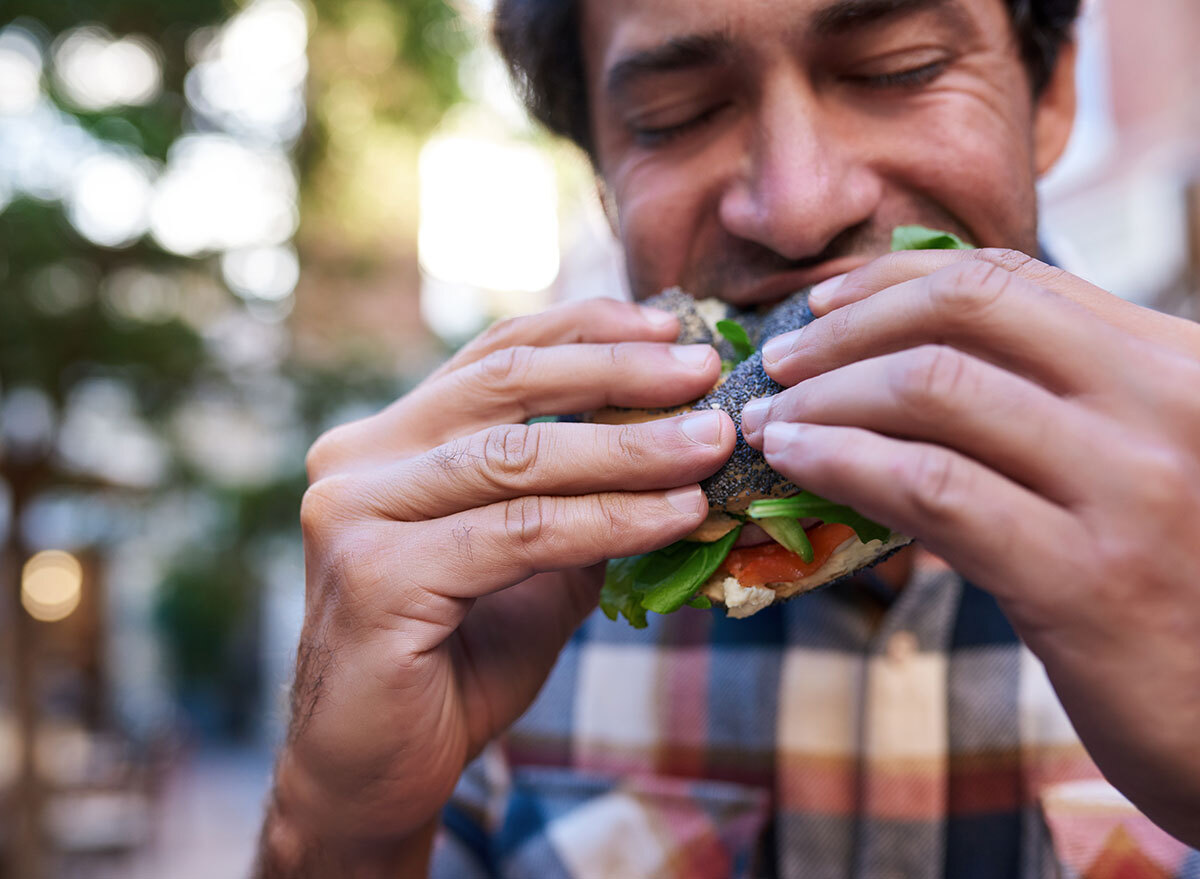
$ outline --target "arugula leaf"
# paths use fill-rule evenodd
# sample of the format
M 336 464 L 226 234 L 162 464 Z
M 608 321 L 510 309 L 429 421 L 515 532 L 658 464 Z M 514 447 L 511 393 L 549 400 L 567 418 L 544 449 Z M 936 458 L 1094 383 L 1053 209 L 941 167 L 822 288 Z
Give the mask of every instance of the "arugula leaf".
M 806 491 L 792 497 L 777 499 L 763 499 L 752 502 L 747 511 L 751 519 L 765 519 L 785 516 L 795 518 L 819 518 L 822 522 L 844 524 L 854 529 L 861 542 L 866 543 L 872 540 L 886 541 L 891 533 L 889 529 L 866 518 L 849 507 L 836 504 Z
M 973 249 L 973 246 L 952 233 L 931 229 L 919 225 L 897 226 L 892 232 L 891 251 L 941 249 Z
M 641 603 L 643 608 L 662 614 L 669 613 L 689 602 L 703 583 L 713 574 L 728 555 L 741 530 L 740 525 L 718 541 L 710 543 L 681 542 L 687 549 L 681 552 L 686 554 L 681 563 L 668 573 L 663 577 L 653 564 L 638 570 L 634 586 L 635 590 L 643 593 Z
M 763 518 L 758 521 L 763 530 L 778 543 L 791 552 L 797 554 L 805 563 L 812 563 L 814 556 L 814 550 L 811 543 L 800 524 L 797 518 L 783 516 Z
M 640 629 L 647 627 L 646 611 L 641 605 L 640 597 L 633 590 L 633 579 L 636 568 L 644 561 L 645 555 L 610 560 L 606 568 L 605 579 L 600 595 L 600 607 L 610 620 L 616 621 L 619 615 L 623 615 L 632 627 Z
M 738 357 L 738 363 L 746 359 L 755 353 L 755 347 L 751 342 L 744 327 L 735 321 L 726 319 L 716 322 L 716 329 L 733 347 Z
M 648 610 L 663 614 L 673 612 L 686 604 L 700 608 L 711 607 L 711 601 L 695 593 L 727 557 L 741 530 L 741 525 L 719 540 L 711 543 L 680 541 L 663 549 L 638 556 L 611 560 L 608 564 L 600 599 L 601 609 L 614 622 L 620 614 L 635 628 L 645 628 L 648 624 L 646 614 Z

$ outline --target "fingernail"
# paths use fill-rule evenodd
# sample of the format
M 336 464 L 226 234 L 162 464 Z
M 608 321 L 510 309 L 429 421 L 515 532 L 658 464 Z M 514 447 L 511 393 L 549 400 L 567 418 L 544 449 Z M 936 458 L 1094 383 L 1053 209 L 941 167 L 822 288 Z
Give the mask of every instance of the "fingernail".
M 809 304 L 813 309 L 827 306 L 833 295 L 841 285 L 846 277 L 845 273 L 830 278 L 814 286 L 811 290 L 809 296 Z
M 722 421 L 720 413 L 716 411 L 708 411 L 686 417 L 682 423 L 682 429 L 685 435 L 693 441 L 699 444 L 709 446 L 716 446 L 720 444 Z
M 676 320 L 675 316 L 668 312 L 655 308 L 642 306 L 641 311 L 644 318 L 654 329 L 665 329 L 674 324 Z
M 798 343 L 802 330 L 796 330 L 776 337 L 767 342 L 762 351 L 763 360 L 765 365 L 773 365 L 788 356 L 795 348 Z
M 681 513 L 689 515 L 695 515 L 703 511 L 705 500 L 702 492 L 698 485 L 670 489 L 664 495 L 669 504 Z
M 773 422 L 764 428 L 763 452 L 765 456 L 774 456 L 787 454 L 790 448 L 801 441 L 805 430 L 805 426 L 789 422 Z
M 672 347 L 672 354 L 675 359 L 690 369 L 699 369 L 707 365 L 714 352 L 711 346 L 703 344 L 694 344 L 692 345 L 680 345 Z
M 742 410 L 742 417 L 741 426 L 744 435 L 755 432 L 761 427 L 769 408 L 771 398 L 756 398 L 748 402 Z

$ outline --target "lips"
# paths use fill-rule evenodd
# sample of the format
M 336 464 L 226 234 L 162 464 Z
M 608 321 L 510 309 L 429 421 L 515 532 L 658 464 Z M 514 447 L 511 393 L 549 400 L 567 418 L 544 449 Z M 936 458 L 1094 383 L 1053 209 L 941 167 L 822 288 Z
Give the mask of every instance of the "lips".
M 763 280 L 743 286 L 733 285 L 726 287 L 717 298 L 741 308 L 772 307 L 799 289 L 812 286 L 829 278 L 851 271 L 868 263 L 874 257 L 866 256 L 852 256 L 824 262 L 813 267 L 772 274 Z

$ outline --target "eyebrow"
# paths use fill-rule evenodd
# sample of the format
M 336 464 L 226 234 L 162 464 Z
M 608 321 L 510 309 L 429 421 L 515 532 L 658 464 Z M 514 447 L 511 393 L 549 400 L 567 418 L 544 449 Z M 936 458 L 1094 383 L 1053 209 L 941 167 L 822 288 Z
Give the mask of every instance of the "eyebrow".
M 606 77 L 606 89 L 611 94 L 618 94 L 628 89 L 633 82 L 642 77 L 681 71 L 715 67 L 727 62 L 734 52 L 733 43 L 728 34 L 720 32 L 674 37 L 657 46 L 633 52 L 613 64 Z
M 920 12 L 936 10 L 948 14 L 956 24 L 963 24 L 966 17 L 965 11 L 953 0 L 837 0 L 813 14 L 810 26 L 812 33 L 819 37 L 831 37 L 840 35 L 852 30 Z
M 625 91 L 639 79 L 649 76 L 716 67 L 729 62 L 736 52 L 734 41 L 727 31 L 675 36 L 656 46 L 631 52 L 612 65 L 605 78 L 607 93 L 616 96 Z M 955 29 L 965 33 L 971 29 L 970 17 L 956 0 L 835 0 L 813 14 L 808 23 L 808 29 L 816 37 L 829 38 L 843 35 L 854 30 L 921 12 L 936 11 L 944 15 Z

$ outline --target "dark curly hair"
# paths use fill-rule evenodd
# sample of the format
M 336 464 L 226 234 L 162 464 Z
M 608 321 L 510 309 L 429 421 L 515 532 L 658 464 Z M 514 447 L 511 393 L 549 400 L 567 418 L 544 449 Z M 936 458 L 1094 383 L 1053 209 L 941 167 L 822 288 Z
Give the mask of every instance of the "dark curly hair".
M 580 35 L 580 10 L 578 0 L 497 0 L 493 28 L 494 37 L 531 115 L 557 134 L 568 137 L 594 157 Z M 1078 14 L 1081 0 L 1003 0 L 1008 8 L 1015 36 L 1035 95 L 1040 93 L 1049 79 L 1062 45 L 1070 38 L 1071 27 Z

